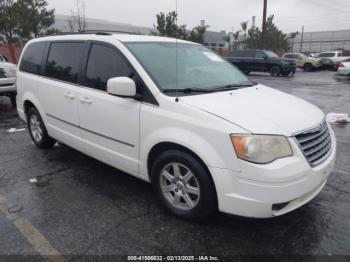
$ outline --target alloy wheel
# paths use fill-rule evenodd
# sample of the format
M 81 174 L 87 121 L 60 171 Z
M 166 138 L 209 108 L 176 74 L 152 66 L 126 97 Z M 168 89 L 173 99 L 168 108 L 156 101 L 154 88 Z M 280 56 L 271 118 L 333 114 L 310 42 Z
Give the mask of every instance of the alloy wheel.
M 35 142 L 40 143 L 42 139 L 43 135 L 43 130 L 42 130 L 40 122 L 38 118 L 34 113 L 33 115 L 31 115 L 29 122 L 30 127 L 30 131 Z
M 169 203 L 175 208 L 187 211 L 192 209 L 196 207 L 199 201 L 200 197 L 200 187 L 197 179 L 189 168 L 182 164 L 173 162 L 167 165 L 162 169 L 160 177 L 160 183 L 161 191 L 164 196 Z

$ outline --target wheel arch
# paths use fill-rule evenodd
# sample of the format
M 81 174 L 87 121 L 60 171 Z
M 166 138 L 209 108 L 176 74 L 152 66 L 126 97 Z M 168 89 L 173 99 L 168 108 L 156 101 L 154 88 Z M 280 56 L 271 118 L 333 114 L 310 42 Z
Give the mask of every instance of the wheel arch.
M 212 180 L 212 177 L 209 169 L 207 164 L 205 162 L 199 155 L 189 148 L 174 142 L 159 142 L 152 147 L 148 154 L 147 161 L 147 168 L 149 179 L 151 178 L 151 171 L 152 165 L 157 156 L 158 155 L 166 151 L 171 150 L 177 150 L 185 152 L 189 154 L 195 158 L 201 163 L 208 173 Z
M 153 146 L 149 152 L 147 159 L 147 168 L 149 181 L 151 181 L 151 173 L 152 165 L 154 162 L 157 156 L 158 155 L 166 151 L 171 150 L 177 150 L 185 152 L 189 154 L 197 160 L 199 161 L 199 162 L 203 167 L 206 171 L 212 184 L 214 188 L 215 194 L 217 197 L 217 192 L 215 183 L 209 168 L 208 166 L 202 158 L 196 153 L 192 150 L 186 147 L 174 142 L 159 142 Z M 216 199 L 217 204 L 218 200 Z
M 34 107 L 38 110 L 40 114 L 43 119 L 44 120 L 45 120 L 45 116 L 42 113 L 42 108 L 40 103 L 35 97 L 35 96 L 30 93 L 28 93 L 23 96 L 23 110 L 25 117 L 27 114 L 28 110 L 30 107 Z

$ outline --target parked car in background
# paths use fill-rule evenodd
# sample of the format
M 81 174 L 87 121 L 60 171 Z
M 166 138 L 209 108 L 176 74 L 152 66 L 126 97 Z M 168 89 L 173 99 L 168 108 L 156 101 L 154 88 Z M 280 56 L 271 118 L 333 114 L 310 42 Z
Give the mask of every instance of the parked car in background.
M 15 86 L 16 78 L 16 65 L 6 62 L 0 62 L 0 96 L 8 96 L 10 99 L 13 106 L 16 106 L 16 84 Z
M 291 59 L 295 62 L 297 67 L 300 68 L 304 69 L 304 71 L 309 72 L 319 68 L 323 65 L 319 62 L 321 62 L 321 59 L 311 57 L 307 57 L 307 56 L 301 53 L 285 53 L 283 56 L 283 58 Z
M 228 61 L 236 66 L 243 72 L 248 75 L 251 72 L 268 72 L 272 76 L 276 77 L 281 75 L 283 76 L 294 75 L 296 70 L 296 66 L 295 62 L 291 59 L 284 59 L 277 56 L 274 52 L 265 50 L 236 50 L 231 52 L 229 57 L 226 57 Z
M 338 74 L 348 76 L 350 76 L 350 59 L 348 59 L 344 61 L 340 63 L 339 62 L 338 69 Z
M 44 37 L 29 41 L 22 53 L 17 74 L 17 110 L 21 119 L 27 122 L 32 141 L 40 148 L 52 147 L 57 140 L 97 159 L 139 178 L 152 183 L 155 192 L 165 207 L 179 217 L 190 219 L 203 219 L 218 209 L 223 212 L 248 217 L 273 217 L 285 214 L 309 202 L 323 189 L 334 166 L 336 150 L 336 138 L 322 111 L 313 105 L 289 94 L 252 82 L 239 70 L 227 61 L 200 44 L 163 37 L 103 33 Z M 260 52 L 263 62 L 269 60 L 282 71 L 295 69 L 295 62 L 276 58 L 268 59 L 269 52 Z M 180 67 L 174 62 L 179 60 Z
M 311 53 L 307 55 L 309 56 L 307 57 L 316 58 L 317 58 L 319 54 L 320 53 Z
M 5 56 L 0 54 L 0 63 L 3 62 L 9 62 L 8 58 Z
M 345 56 L 343 53 L 343 51 L 326 51 L 328 52 L 324 52 L 318 55 L 318 58 L 323 59 L 328 59 L 332 61 L 335 65 L 337 62 L 341 62 L 349 58 L 350 58 L 350 56 Z

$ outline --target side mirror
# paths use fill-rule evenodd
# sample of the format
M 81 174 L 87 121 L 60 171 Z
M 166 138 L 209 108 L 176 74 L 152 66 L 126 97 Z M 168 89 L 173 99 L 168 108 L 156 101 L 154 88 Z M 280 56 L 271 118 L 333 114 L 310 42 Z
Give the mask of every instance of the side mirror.
M 128 98 L 135 98 L 136 96 L 136 86 L 135 82 L 131 79 L 127 77 L 116 77 L 108 80 L 107 85 L 107 91 L 109 94 L 121 97 Z

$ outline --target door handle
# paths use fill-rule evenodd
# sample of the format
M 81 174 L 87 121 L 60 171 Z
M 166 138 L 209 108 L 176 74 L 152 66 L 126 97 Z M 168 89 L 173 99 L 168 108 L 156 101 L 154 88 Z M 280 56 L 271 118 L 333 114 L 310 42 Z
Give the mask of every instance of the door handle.
M 68 91 L 64 93 L 64 96 L 69 99 L 72 100 L 76 99 L 75 98 L 75 95 Z
M 90 104 L 92 104 L 92 100 L 90 98 L 86 97 L 82 97 L 79 99 L 81 103 Z

